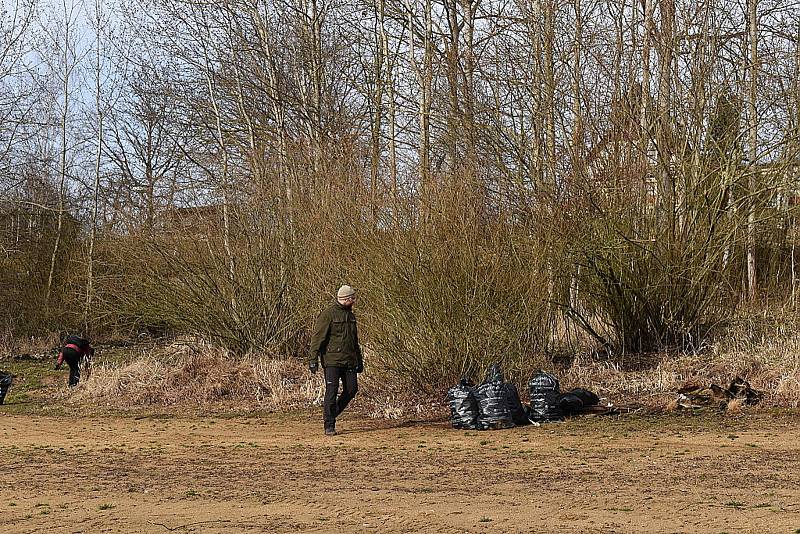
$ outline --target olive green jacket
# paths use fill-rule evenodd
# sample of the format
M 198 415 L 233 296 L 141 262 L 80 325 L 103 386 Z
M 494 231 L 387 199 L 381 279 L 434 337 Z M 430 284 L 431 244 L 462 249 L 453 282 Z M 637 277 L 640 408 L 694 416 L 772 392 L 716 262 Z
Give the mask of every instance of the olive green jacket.
M 335 301 L 320 314 L 315 323 L 310 347 L 311 351 L 309 365 L 321 359 L 322 367 L 339 367 L 353 370 L 363 367 L 363 363 L 361 349 L 359 344 L 356 319 L 352 311 Z

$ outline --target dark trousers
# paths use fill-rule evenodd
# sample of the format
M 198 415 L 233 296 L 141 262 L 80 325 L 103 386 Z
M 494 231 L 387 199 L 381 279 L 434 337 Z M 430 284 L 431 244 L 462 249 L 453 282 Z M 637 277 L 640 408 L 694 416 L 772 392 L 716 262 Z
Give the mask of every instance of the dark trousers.
M 346 407 L 355 396 L 358 390 L 357 373 L 353 370 L 337 367 L 326 367 L 324 370 L 326 386 L 325 392 L 323 409 L 324 413 L 324 423 L 326 430 L 335 428 L 336 418 Z M 340 380 L 343 386 L 341 394 L 338 393 Z
M 68 386 L 72 387 L 76 386 L 80 379 L 80 369 L 81 355 L 70 349 L 64 349 L 64 358 L 70 369 Z

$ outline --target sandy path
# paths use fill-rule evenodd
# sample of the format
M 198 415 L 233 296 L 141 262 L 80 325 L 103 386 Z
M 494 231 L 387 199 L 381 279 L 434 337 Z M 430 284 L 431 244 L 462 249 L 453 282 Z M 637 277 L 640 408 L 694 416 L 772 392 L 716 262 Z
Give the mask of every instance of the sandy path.
M 346 432 L 335 438 L 322 437 L 319 423 L 308 416 L 224 419 L 216 418 L 89 418 L 0 415 L 0 452 L 5 482 L 0 510 L 4 532 L 421 532 L 772 532 L 795 533 L 800 526 L 800 419 L 797 415 L 732 417 L 591 418 L 538 428 L 527 427 L 487 433 L 453 431 L 441 423 L 396 424 L 346 418 L 340 426 Z

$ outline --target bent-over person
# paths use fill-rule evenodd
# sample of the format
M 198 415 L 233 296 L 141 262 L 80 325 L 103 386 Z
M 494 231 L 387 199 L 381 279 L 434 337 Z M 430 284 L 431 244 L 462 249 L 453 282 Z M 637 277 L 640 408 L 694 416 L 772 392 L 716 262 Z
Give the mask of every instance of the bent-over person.
M 66 361 L 70 369 L 68 386 L 75 387 L 78 383 L 80 379 L 80 366 L 84 358 L 93 356 L 95 351 L 88 340 L 76 335 L 70 335 L 65 339 L 64 344 L 59 354 L 55 369 L 59 370 L 64 361 Z

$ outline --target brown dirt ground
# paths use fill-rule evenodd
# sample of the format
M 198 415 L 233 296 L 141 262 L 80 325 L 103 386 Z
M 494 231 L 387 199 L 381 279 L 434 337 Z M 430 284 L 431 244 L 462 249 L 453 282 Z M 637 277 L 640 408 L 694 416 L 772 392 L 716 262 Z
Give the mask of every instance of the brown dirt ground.
M 479 433 L 450 430 L 444 422 L 387 422 L 345 416 L 340 426 L 344 433 L 332 439 L 322 436 L 318 414 L 271 415 L 233 418 L 186 416 L 47 416 L 31 414 L 0 415 L 0 463 L 3 467 L 0 515 L 3 532 L 391 532 L 769 532 L 800 533 L 800 414 L 762 412 L 732 418 L 714 414 L 579 418 L 560 424 Z

